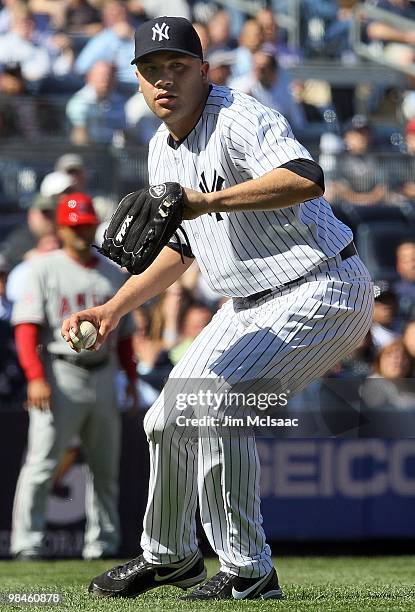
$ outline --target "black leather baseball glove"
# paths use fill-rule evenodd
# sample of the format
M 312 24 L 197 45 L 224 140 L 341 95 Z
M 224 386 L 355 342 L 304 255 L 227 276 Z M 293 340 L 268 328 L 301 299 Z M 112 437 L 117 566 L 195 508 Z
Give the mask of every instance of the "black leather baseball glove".
M 139 274 L 149 267 L 163 248 L 170 240 L 172 236 L 176 235 L 180 246 L 181 242 L 177 234 L 178 229 L 182 232 L 189 247 L 188 240 L 183 228 L 179 227 L 183 219 L 184 204 L 182 187 L 178 183 L 167 182 L 128 194 L 120 202 L 112 217 L 108 228 L 105 233 L 102 245 L 98 251 L 121 266 L 126 268 L 131 274 Z

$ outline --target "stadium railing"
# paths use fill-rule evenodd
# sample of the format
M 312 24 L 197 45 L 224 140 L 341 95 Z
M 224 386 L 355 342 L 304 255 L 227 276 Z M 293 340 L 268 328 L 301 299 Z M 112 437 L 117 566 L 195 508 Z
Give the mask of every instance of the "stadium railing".
M 389 25 L 406 32 L 414 31 L 415 25 L 414 21 L 394 14 L 386 10 L 371 5 L 357 3 L 353 9 L 355 17 L 352 24 L 351 36 L 354 50 L 360 57 L 368 59 L 382 66 L 386 66 L 407 75 L 415 76 L 415 65 L 392 61 L 385 53 L 381 41 L 368 43 L 364 41 L 362 35 L 363 33 L 362 24 L 370 20 L 375 20 Z

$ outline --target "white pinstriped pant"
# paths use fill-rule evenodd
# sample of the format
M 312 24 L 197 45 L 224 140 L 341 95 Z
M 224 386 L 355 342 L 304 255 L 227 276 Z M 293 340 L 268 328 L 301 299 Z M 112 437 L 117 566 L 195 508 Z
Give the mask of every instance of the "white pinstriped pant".
M 221 377 L 232 385 L 247 380 L 278 379 L 280 388 L 296 392 L 321 375 L 357 346 L 370 328 L 373 305 L 373 288 L 367 269 L 356 255 L 343 261 L 337 256 L 326 261 L 305 281 L 260 300 L 252 307 L 244 307 L 244 300 L 239 298 L 226 302 L 192 344 L 169 377 L 183 380 Z M 260 511 L 259 479 L 260 469 L 254 437 L 209 437 L 191 438 L 176 424 L 177 407 L 166 405 L 163 392 L 146 415 L 144 424 L 150 448 L 150 472 L 149 495 L 141 544 L 145 557 L 150 563 L 163 564 L 181 560 L 196 550 L 195 516 L 198 497 L 202 523 L 210 544 L 219 556 L 222 570 L 245 577 L 255 577 L 265 575 L 272 567 L 270 547 L 266 544 Z

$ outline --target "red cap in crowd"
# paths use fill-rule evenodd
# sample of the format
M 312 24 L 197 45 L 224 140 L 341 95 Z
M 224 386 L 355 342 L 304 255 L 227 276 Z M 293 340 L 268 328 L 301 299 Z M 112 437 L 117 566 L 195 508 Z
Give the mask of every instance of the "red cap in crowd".
M 78 192 L 63 196 L 58 203 L 56 213 L 56 221 L 57 225 L 69 226 L 88 225 L 99 225 L 99 220 L 94 209 L 92 199 L 88 195 Z
M 415 119 L 410 119 L 412 120 L 408 121 L 405 127 L 406 134 L 411 134 L 415 133 Z

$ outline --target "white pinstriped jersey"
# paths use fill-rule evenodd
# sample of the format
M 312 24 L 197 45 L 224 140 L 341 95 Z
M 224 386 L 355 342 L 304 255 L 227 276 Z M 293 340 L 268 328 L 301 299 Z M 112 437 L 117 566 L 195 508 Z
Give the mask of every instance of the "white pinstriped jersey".
M 336 218 L 324 196 L 290 207 L 271 211 L 219 213 L 206 214 L 194 220 L 182 222 L 205 280 L 213 290 L 230 297 L 247 296 L 265 289 L 278 287 L 306 274 L 323 261 L 339 253 L 352 239 L 352 231 Z M 229 187 L 260 176 L 291 160 L 300 158 L 311 159 L 309 152 L 296 140 L 286 119 L 279 113 L 261 104 L 251 97 L 226 87 L 213 86 L 202 115 L 194 128 L 177 148 L 171 146 L 168 131 L 163 123 L 150 142 L 148 163 L 150 184 L 174 181 L 199 191 L 210 192 Z

